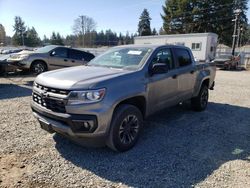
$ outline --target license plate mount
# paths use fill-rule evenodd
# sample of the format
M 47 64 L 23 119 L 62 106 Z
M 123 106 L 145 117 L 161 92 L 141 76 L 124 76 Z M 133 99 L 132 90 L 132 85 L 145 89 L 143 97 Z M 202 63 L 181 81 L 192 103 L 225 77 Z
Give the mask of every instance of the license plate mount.
M 47 122 L 40 119 L 39 118 L 39 122 L 42 129 L 45 130 L 50 133 L 54 133 L 55 132 L 52 128 L 51 124 Z

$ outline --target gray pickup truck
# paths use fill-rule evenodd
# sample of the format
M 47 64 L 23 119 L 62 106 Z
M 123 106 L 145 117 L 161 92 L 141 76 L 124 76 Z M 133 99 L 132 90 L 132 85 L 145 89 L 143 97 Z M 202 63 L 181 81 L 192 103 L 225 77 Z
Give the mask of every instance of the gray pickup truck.
M 31 105 L 34 115 L 38 120 L 42 128 L 51 133 L 56 132 L 77 142 L 83 145 L 107 145 L 112 149 L 118 151 L 127 151 L 135 145 L 143 128 L 143 120 L 152 114 L 163 109 L 191 99 L 192 108 L 196 111 L 202 111 L 206 109 L 208 102 L 208 89 L 213 89 L 216 70 L 214 63 L 200 64 L 196 64 L 190 49 L 182 46 L 166 45 L 162 46 L 150 45 L 127 45 L 113 48 L 89 62 L 88 66 L 81 66 L 52 71 L 41 74 L 34 81 L 33 93 Z

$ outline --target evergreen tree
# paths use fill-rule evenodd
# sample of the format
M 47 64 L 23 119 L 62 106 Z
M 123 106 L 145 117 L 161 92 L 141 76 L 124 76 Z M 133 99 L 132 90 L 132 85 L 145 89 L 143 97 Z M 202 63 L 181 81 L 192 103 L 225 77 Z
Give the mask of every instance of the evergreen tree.
M 151 28 L 150 23 L 151 17 L 150 19 L 149 13 L 147 9 L 144 9 L 139 19 L 138 30 L 139 36 L 144 36 L 151 35 Z
M 56 34 L 55 32 L 52 32 L 52 35 L 50 39 L 52 45 L 64 45 L 63 40 L 63 39 L 59 33 Z
M 76 47 L 77 45 L 77 36 L 75 35 L 70 35 L 66 36 L 64 43 L 66 46 Z
M 124 40 L 125 44 L 131 44 L 131 39 L 129 33 L 130 32 L 127 32 Z
M 124 45 L 124 40 L 122 34 L 123 33 L 119 33 L 119 38 L 118 45 Z
M 245 28 L 242 28 L 242 32 L 243 32 L 241 36 L 240 43 L 243 45 L 250 45 L 250 24 L 247 24 L 249 25 Z
M 158 35 L 158 34 L 155 28 L 154 28 L 152 32 L 152 35 Z
M 51 36 L 50 39 L 52 45 L 56 45 L 57 43 L 57 37 L 55 32 L 53 31 Z
M 14 46 L 15 45 L 25 45 L 24 36 L 26 31 L 26 27 L 24 22 L 21 17 L 17 16 L 14 18 L 15 22 L 15 23 L 13 27 L 14 28 L 14 32 L 15 32 L 12 38 Z
M 237 0 L 239 1 L 231 0 L 219 0 L 221 1 L 213 0 L 202 1 L 196 0 L 166 0 L 165 4 L 163 7 L 163 14 L 161 15 L 163 20 L 163 28 L 167 34 L 190 33 L 213 32 L 219 35 L 220 42 L 225 44 L 230 45 L 232 41 L 233 28 L 234 24 L 232 20 L 234 17 L 234 10 L 239 9 L 243 10 L 240 16 L 240 23 L 246 26 L 247 21 L 246 16 L 247 4 L 247 0 Z
M 64 45 L 62 36 L 59 34 L 59 31 L 56 36 L 57 41 L 56 39 L 57 42 L 57 45 Z
M 44 35 L 42 42 L 43 45 L 47 45 L 50 44 L 50 39 L 46 37 L 48 36 Z
M 25 34 L 25 36 L 26 46 L 35 47 L 40 45 L 41 43 L 41 41 L 39 37 L 37 32 L 36 31 L 34 27 L 30 28 L 32 29 L 28 28 Z
M 163 28 L 162 26 L 159 31 L 159 35 L 165 35 L 166 33 Z

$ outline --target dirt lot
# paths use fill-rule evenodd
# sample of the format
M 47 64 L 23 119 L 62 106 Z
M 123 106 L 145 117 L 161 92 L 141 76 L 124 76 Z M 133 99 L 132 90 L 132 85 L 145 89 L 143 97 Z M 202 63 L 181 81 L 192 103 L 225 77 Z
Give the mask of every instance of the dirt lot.
M 59 136 L 49 134 L 41 130 L 38 123 L 33 117 L 29 104 L 33 77 L 26 76 L 18 77 L 0 78 L 0 187 L 237 187 L 241 188 L 250 187 L 250 72 L 240 72 L 218 71 L 215 90 L 210 92 L 210 101 L 207 111 L 199 113 L 190 110 L 189 103 L 168 109 L 146 121 L 145 129 L 139 142 L 135 148 L 125 153 L 116 153 L 106 148 L 92 149 L 82 148 Z

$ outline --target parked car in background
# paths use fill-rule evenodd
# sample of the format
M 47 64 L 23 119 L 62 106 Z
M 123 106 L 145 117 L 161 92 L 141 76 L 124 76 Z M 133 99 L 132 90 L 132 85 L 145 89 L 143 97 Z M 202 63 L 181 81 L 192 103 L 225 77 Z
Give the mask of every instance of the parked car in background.
M 17 53 L 23 50 L 24 49 L 0 49 L 0 54 L 6 54 L 4 55 L 15 53 Z
M 228 56 L 217 58 L 213 61 L 216 65 L 217 67 L 228 70 L 236 70 L 240 64 L 241 60 L 241 54 L 236 55 L 238 56 Z
M 139 138 L 140 133 L 143 128 L 143 119 L 163 109 L 191 99 L 191 103 L 194 110 L 198 111 L 202 111 L 206 109 L 208 103 L 209 89 L 213 89 L 216 70 L 215 64 L 211 63 L 197 64 L 190 49 L 184 46 L 164 45 L 131 45 L 116 47 L 97 57 L 86 66 L 81 66 L 40 74 L 35 80 L 33 90 L 33 100 L 31 104 L 34 116 L 38 119 L 42 128 L 51 133 L 56 132 L 70 138 L 79 143 L 89 146 L 91 142 L 99 145 L 107 145 L 114 150 L 119 151 L 125 151 L 133 147 Z
M 34 51 L 23 51 L 16 54 L 11 55 L 7 60 L 11 64 L 16 66 L 20 69 L 27 70 L 27 69 L 37 74 L 50 70 L 74 66 L 83 65 L 87 63 L 95 57 L 93 54 L 75 49 L 61 46 L 53 45 L 49 45 L 38 49 Z

